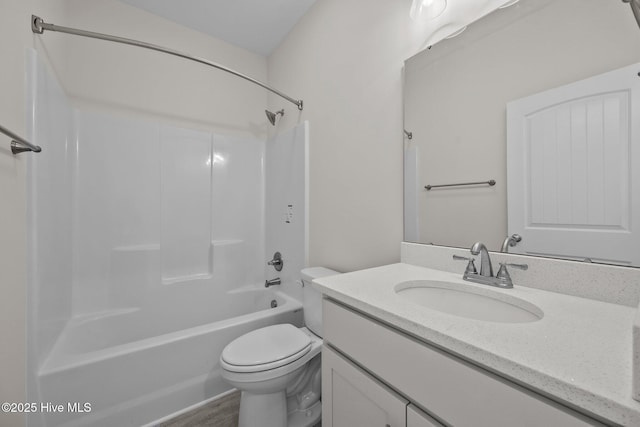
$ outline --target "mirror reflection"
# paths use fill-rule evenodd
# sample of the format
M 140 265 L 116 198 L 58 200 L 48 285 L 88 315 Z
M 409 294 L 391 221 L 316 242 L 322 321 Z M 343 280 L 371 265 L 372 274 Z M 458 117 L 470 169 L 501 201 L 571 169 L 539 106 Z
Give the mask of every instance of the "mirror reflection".
M 634 183 L 640 182 L 639 130 L 640 92 L 640 31 L 627 3 L 598 0 L 522 0 L 512 6 L 498 10 L 469 26 L 463 33 L 424 50 L 405 62 L 405 129 L 411 136 L 405 135 L 405 241 L 469 248 L 475 241 L 483 241 L 491 251 L 506 250 L 510 252 L 625 265 L 640 265 L 640 234 L 634 232 L 640 225 L 640 195 Z M 515 234 L 523 237 L 510 239 Z

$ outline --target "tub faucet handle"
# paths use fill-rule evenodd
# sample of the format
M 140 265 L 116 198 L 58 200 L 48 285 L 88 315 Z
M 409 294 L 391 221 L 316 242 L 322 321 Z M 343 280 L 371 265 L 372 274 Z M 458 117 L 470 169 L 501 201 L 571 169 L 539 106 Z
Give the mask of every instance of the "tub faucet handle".
M 273 259 L 267 262 L 268 265 L 273 266 L 276 270 L 277 271 L 281 271 L 283 267 L 284 261 L 283 263 L 282 257 L 280 252 L 275 252 L 274 256 L 273 254 Z

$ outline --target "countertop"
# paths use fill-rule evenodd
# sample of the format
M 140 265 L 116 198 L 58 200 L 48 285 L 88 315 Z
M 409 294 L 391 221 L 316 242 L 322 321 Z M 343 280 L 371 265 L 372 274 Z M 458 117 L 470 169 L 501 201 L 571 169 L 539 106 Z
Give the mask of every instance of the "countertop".
M 636 309 L 626 306 L 520 286 L 505 290 L 463 281 L 462 275 L 401 263 L 313 280 L 313 285 L 326 295 L 412 335 L 425 342 L 441 348 L 573 408 L 608 422 L 628 426 L 640 426 L 640 403 L 632 399 L 632 330 Z M 532 303 L 544 311 L 544 318 L 528 323 L 500 323 L 464 318 L 429 309 L 400 297 L 394 292 L 394 286 L 399 282 L 424 279 L 454 282 L 479 289 L 482 293 L 506 294 Z

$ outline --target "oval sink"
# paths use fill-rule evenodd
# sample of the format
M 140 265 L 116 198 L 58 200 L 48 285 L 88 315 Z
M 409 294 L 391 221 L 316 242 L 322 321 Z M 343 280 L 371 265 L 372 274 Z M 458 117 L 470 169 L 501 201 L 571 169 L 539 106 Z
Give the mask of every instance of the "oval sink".
M 505 294 L 477 288 L 458 283 L 428 280 L 418 280 L 398 283 L 394 289 L 398 296 L 421 306 L 449 314 L 478 320 L 508 323 L 519 323 L 534 322 L 540 320 L 544 315 L 543 311 L 536 306 L 524 300 Z

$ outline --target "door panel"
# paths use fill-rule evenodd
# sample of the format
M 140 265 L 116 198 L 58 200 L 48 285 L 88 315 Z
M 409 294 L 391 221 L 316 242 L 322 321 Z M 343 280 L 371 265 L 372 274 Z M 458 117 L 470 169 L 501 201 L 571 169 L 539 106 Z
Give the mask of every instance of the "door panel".
M 640 235 L 637 231 L 640 199 L 632 183 L 638 181 L 640 162 L 638 142 L 640 63 L 511 102 L 507 107 L 508 234 L 520 234 L 524 240 L 513 249 L 519 253 L 573 258 L 629 265 L 640 265 Z

